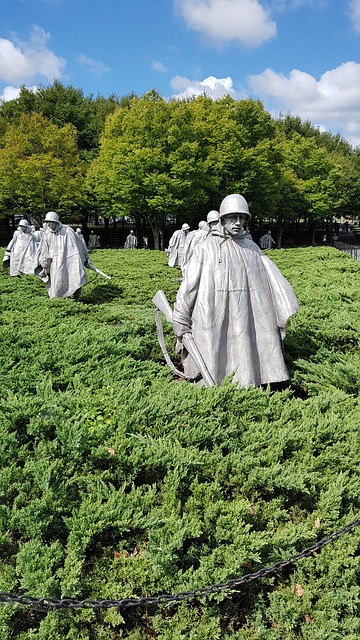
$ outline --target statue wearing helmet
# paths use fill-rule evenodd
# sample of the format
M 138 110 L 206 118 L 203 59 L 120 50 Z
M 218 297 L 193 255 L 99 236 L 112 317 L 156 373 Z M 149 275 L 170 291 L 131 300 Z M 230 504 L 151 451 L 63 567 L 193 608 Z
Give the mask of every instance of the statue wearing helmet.
M 231 375 L 234 383 L 245 388 L 264 384 L 284 382 L 289 378 L 283 355 L 282 341 L 285 336 L 285 329 L 288 318 L 297 311 L 299 304 L 293 289 L 277 267 L 247 235 L 245 228 L 250 216 L 247 200 L 241 194 L 230 194 L 222 200 L 219 211 L 219 222 L 216 232 L 209 233 L 206 239 L 198 244 L 184 271 L 183 280 L 178 291 L 173 313 L 173 330 L 180 342 L 183 334 L 190 333 L 212 379 L 219 385 L 225 377 Z M 195 379 L 201 374 L 198 366 L 183 347 L 182 356 L 185 374 Z
M 87 279 L 84 264 L 88 257 L 88 252 L 84 240 L 68 225 L 62 224 L 56 212 L 50 211 L 45 216 L 46 227 L 41 236 L 41 240 L 37 251 L 35 263 L 35 272 L 43 281 L 50 298 L 63 298 L 73 296 L 77 301 L 80 296 L 82 287 L 86 284 Z
M 137 237 L 136 236 L 133 231 L 134 230 L 130 230 L 130 232 L 127 237 L 125 241 L 124 248 L 129 249 L 137 249 L 138 243 Z
M 226 196 L 221 203 L 219 213 L 219 218 L 229 214 L 239 213 L 243 213 L 249 218 L 251 218 L 247 201 L 242 195 L 238 194 L 231 194 Z
M 45 217 L 45 222 L 60 222 L 58 214 L 55 212 L 51 211 L 47 213 Z
M 19 221 L 17 230 L 15 231 L 12 239 L 8 245 L 3 258 L 3 271 L 10 267 L 10 276 L 20 276 L 24 274 L 33 275 L 34 273 L 34 264 L 37 246 L 36 239 L 31 230 L 29 222 L 24 218 Z
M 263 249 L 272 249 L 273 245 L 275 245 L 275 242 L 273 238 L 270 230 L 268 230 L 259 240 L 259 244 L 262 250 Z
M 194 250 L 198 243 L 205 239 L 209 233 L 209 226 L 207 221 L 201 220 L 198 224 L 198 229 L 188 233 L 186 238 L 183 253 L 181 267 L 183 274 L 190 259 L 193 254 Z
M 29 222 L 25 219 L 21 219 L 18 224 L 18 228 L 22 229 L 24 231 L 22 232 L 27 232 L 30 228 Z
M 215 210 L 211 210 L 207 215 L 207 223 L 211 231 L 212 228 L 217 225 L 219 220 L 219 212 Z
M 190 227 L 188 223 L 184 223 L 180 230 L 176 230 L 172 235 L 169 241 L 168 248 L 164 251 L 168 256 L 168 266 L 173 267 L 180 266 L 181 268 L 183 252 L 187 235 L 190 231 Z

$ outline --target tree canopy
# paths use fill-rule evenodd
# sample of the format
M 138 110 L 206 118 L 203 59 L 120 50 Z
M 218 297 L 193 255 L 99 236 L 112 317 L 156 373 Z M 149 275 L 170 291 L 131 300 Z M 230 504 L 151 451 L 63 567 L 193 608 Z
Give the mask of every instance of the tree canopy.
M 72 124 L 66 124 L 62 127 L 53 124 L 45 118 L 37 114 L 22 114 L 17 125 L 9 125 L 6 130 L 2 148 L 0 148 L 0 207 L 6 213 L 18 212 L 26 216 L 41 220 L 49 209 L 55 209 L 67 219 L 71 218 L 83 204 L 85 197 L 84 168 L 79 156 L 76 131 Z
M 285 226 L 300 217 L 317 222 L 327 216 L 342 213 L 358 215 L 360 206 L 359 150 L 354 149 L 338 135 L 321 131 L 309 122 L 288 114 L 275 120 L 259 100 L 248 99 L 236 100 L 229 96 L 216 100 L 204 96 L 181 101 L 166 101 L 155 89 L 139 97 L 134 94 L 121 97 L 84 96 L 82 90 L 56 82 L 47 88 L 39 87 L 35 92 L 23 86 L 17 99 L 0 104 L 1 184 L 0 188 L 1 218 L 20 209 L 23 213 L 42 212 L 49 206 L 55 207 L 69 218 L 87 213 L 100 213 L 106 218 L 127 218 L 139 224 L 145 223 L 152 228 L 156 247 L 162 246 L 164 226 L 170 222 L 195 224 L 211 210 L 218 208 L 223 197 L 232 192 L 241 192 L 248 201 L 254 221 L 276 220 L 279 243 Z

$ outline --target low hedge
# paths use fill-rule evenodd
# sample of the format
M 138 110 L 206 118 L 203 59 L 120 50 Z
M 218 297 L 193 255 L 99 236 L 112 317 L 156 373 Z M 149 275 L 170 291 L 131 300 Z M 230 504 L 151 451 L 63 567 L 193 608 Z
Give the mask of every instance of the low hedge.
M 152 296 L 161 287 L 173 303 L 181 272 L 167 267 L 165 254 L 156 251 L 96 250 L 91 257 L 94 264 L 114 277 L 109 282 L 91 272 L 80 303 L 70 299 L 49 300 L 41 282 L 34 277 L 10 278 L 5 272 L 0 279 L 2 297 L 0 435 L 1 480 L 0 529 L 0 591 L 42 597 L 86 599 L 118 599 L 188 591 L 237 578 L 301 551 L 359 516 L 360 264 L 333 248 L 321 247 L 268 252 L 294 287 L 302 306 L 289 323 L 284 347 L 291 380 L 283 389 L 238 389 L 227 380 L 218 388 L 200 389 L 196 385 L 175 379 L 164 363 L 156 335 Z M 330 640 L 359 638 L 359 529 L 355 529 L 321 551 L 268 578 L 258 580 L 233 591 L 225 591 L 166 605 L 132 609 L 65 609 L 46 612 L 8 603 L 0 608 L 0 627 L 2 640 L 105 640 L 158 638 L 162 640 Z M 165 330 L 170 352 L 174 343 L 170 326 Z

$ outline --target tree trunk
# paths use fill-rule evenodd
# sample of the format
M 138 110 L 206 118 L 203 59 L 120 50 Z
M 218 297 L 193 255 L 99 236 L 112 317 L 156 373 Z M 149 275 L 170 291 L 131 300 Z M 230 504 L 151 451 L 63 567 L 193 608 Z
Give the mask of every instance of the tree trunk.
M 158 223 L 154 223 L 149 220 L 148 221 L 153 235 L 154 243 L 154 249 L 157 250 L 164 250 L 164 242 L 162 230 L 159 224 Z
M 314 246 L 315 244 L 316 235 L 315 233 L 316 229 L 315 226 L 315 222 L 314 218 L 310 218 L 309 221 L 311 233 L 311 245 Z
M 142 235 L 141 231 L 142 221 L 140 216 L 136 216 L 135 219 L 136 236 L 138 243 L 138 248 L 142 247 L 141 246 L 141 241 Z
M 88 234 L 88 214 L 86 213 L 84 213 L 81 218 L 82 233 L 86 238 Z

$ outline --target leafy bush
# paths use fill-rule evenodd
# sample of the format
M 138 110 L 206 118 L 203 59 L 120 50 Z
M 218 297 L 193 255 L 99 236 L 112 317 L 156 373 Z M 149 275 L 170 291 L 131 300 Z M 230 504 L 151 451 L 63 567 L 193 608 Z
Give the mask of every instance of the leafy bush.
M 188 591 L 242 576 L 302 550 L 357 517 L 359 506 L 359 381 L 360 265 L 332 248 L 276 250 L 270 254 L 294 287 L 302 306 L 289 323 L 284 350 L 291 375 L 290 385 L 281 389 L 237 389 L 226 379 L 219 388 L 202 389 L 174 378 L 164 362 L 157 342 L 152 297 L 160 287 L 173 303 L 179 270 L 167 268 L 164 254 L 153 251 L 99 250 L 92 257 L 94 264 L 114 277 L 108 282 L 91 272 L 81 301 L 49 300 L 41 282 L 34 277 L 11 278 L 5 273 L 0 279 L 2 297 L 0 435 L 0 544 L 3 561 L 0 566 L 0 591 L 58 598 L 118 599 Z M 318 553 L 269 578 L 255 581 L 234 592 L 225 591 L 171 605 L 130 610 L 64 610 L 43 612 L 13 604 L 0 608 L 1 637 L 5 640 L 116 639 L 207 640 L 354 639 L 359 637 L 359 530 L 355 529 Z M 170 351 L 173 341 L 170 326 L 165 331 Z

